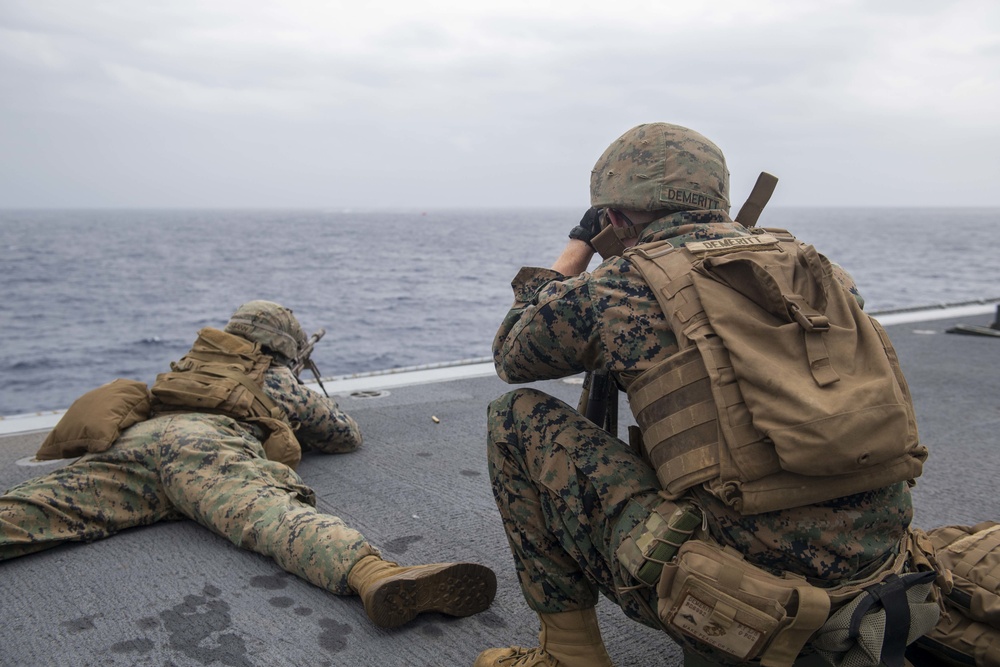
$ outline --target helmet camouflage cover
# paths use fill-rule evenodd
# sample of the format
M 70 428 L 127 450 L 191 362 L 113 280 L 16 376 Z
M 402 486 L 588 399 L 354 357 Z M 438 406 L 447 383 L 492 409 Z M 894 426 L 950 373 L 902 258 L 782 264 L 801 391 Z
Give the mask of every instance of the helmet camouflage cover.
M 234 313 L 225 327 L 225 331 L 256 343 L 291 360 L 295 358 L 300 350 L 308 341 L 292 310 L 270 301 L 254 300 L 241 305 Z
M 591 174 L 591 206 L 640 211 L 656 211 L 666 209 L 689 210 L 718 209 L 729 210 L 729 174 L 722 151 L 703 135 L 684 127 L 665 123 L 649 123 L 632 128 L 609 146 L 597 162 Z

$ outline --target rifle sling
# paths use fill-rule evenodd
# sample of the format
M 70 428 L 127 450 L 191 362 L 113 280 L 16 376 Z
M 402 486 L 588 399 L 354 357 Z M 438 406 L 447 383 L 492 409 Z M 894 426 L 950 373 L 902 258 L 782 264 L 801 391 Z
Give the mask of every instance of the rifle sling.
M 761 172 L 748 198 L 736 216 L 734 220 L 747 228 L 754 227 L 763 209 L 772 195 L 778 181 L 777 177 L 765 172 Z

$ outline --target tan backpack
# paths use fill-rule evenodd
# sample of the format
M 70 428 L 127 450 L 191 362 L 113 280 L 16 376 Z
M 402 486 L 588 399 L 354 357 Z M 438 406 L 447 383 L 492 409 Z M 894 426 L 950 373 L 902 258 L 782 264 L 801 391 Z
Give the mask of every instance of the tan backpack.
M 263 390 L 264 375 L 271 363 L 271 357 L 263 353 L 259 344 L 214 328 L 203 328 L 190 351 L 178 361 L 171 364 L 171 371 L 158 375 L 150 391 L 154 399 L 154 410 L 194 410 L 224 414 L 239 420 L 260 424 L 270 434 L 263 444 L 268 459 L 281 462 L 294 468 L 301 459 L 301 449 L 283 411 Z
M 669 497 L 676 498 L 698 483 L 745 515 L 811 504 L 919 477 L 928 450 L 919 444 L 910 395 L 888 336 L 835 279 L 828 259 L 783 230 L 755 230 L 749 235 L 672 246 L 668 241 L 636 246 L 624 255 L 650 285 L 678 340 L 681 351 L 637 378 L 628 388 L 630 405 L 642 432 L 643 447 Z

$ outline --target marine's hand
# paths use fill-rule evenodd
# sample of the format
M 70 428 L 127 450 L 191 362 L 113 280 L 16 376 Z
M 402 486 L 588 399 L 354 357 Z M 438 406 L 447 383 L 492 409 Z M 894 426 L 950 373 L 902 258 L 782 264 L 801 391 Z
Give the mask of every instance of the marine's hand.
M 582 241 L 592 246 L 590 241 L 602 230 L 602 217 L 603 209 L 592 207 L 586 211 L 578 224 L 573 227 L 569 234 L 569 238 Z

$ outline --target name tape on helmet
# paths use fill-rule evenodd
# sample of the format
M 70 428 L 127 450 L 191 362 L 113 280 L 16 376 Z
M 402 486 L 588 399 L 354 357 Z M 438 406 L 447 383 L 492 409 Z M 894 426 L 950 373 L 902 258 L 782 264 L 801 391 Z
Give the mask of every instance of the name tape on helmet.
M 688 190 L 671 187 L 666 187 L 660 195 L 660 201 L 675 204 L 680 204 L 691 207 L 698 210 L 708 210 L 724 208 L 728 208 L 728 201 L 724 205 L 721 200 L 702 193 L 693 192 Z

